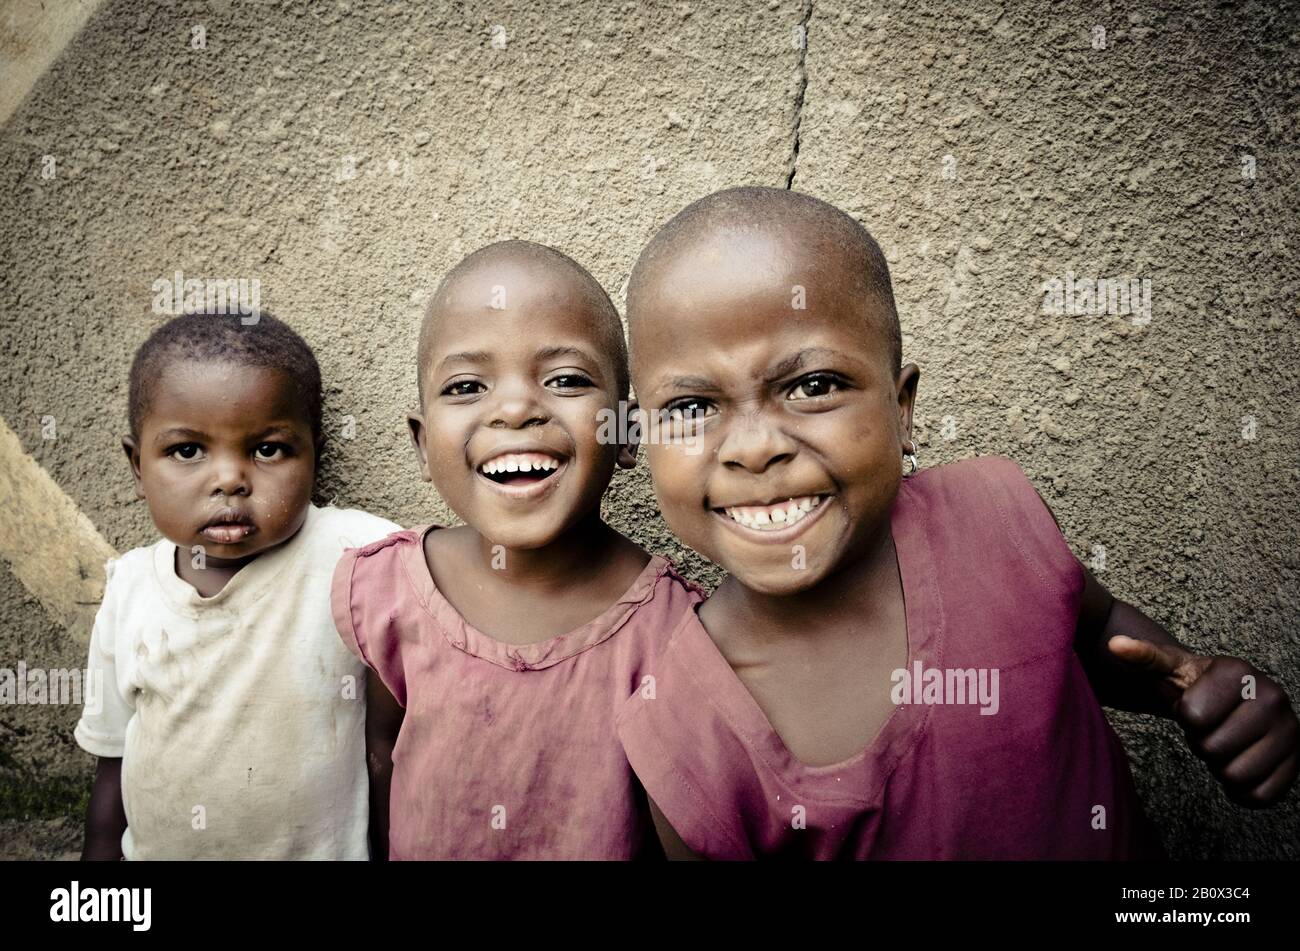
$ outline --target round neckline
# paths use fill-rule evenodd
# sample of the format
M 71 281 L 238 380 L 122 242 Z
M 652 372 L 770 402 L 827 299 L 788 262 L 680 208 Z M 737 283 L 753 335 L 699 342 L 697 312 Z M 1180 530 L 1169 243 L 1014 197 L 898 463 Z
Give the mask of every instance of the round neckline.
M 575 629 L 532 644 L 508 644 L 481 631 L 468 622 L 437 587 L 425 558 L 424 550 L 426 535 L 445 526 L 433 523 L 413 532 L 415 543 L 407 547 L 400 561 L 408 581 L 425 611 L 435 623 L 435 627 L 452 647 L 472 656 L 516 672 L 543 669 L 562 662 L 607 640 L 624 625 L 638 607 L 650 600 L 661 576 L 670 570 L 670 564 L 665 556 L 653 554 L 632 583 L 618 599 L 596 617 Z
M 244 609 L 264 596 L 271 588 L 273 582 L 304 547 L 300 543 L 315 526 L 321 511 L 314 505 L 309 505 L 303 524 L 295 534 L 273 550 L 260 555 L 234 573 L 220 591 L 209 597 L 202 596 L 196 588 L 177 574 L 176 567 L 180 547 L 166 537 L 154 546 L 153 563 L 155 579 L 166 600 L 178 611 L 192 617 L 215 610 L 235 611 Z
M 719 650 L 700 619 L 695 604 L 672 637 L 694 630 L 683 642 L 693 647 L 682 667 L 700 684 L 703 693 L 734 729 L 794 794 L 817 796 L 828 801 L 877 801 L 885 780 L 921 736 L 931 713 L 930 704 L 897 704 L 870 742 L 860 751 L 840 762 L 818 766 L 806 764 L 792 754 L 758 703 Z M 922 472 L 902 483 L 890 515 L 896 559 L 903 593 L 908 646 L 906 667 L 909 677 L 917 661 L 927 669 L 941 653 L 944 614 L 937 592 L 923 506 L 913 493 Z

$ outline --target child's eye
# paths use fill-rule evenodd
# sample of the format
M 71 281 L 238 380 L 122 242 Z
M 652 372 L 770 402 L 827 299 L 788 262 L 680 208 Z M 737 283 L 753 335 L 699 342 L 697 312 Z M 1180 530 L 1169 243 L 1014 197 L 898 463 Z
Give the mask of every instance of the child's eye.
M 440 393 L 444 396 L 453 396 L 469 395 L 484 390 L 483 384 L 475 380 L 460 380 L 447 385 Z
M 668 404 L 660 411 L 661 420 L 667 425 L 670 433 L 692 429 L 704 419 L 717 413 L 716 408 L 706 400 L 691 397 L 681 399 Z
M 591 378 L 579 373 L 565 373 L 554 377 L 547 381 L 547 386 L 557 386 L 560 388 L 570 388 L 589 387 L 593 385 Z
M 794 400 L 813 399 L 829 395 L 843 388 L 844 384 L 838 377 L 827 373 L 815 373 L 807 376 L 798 381 L 790 392 L 789 398 Z
M 202 451 L 202 447 L 195 443 L 187 443 L 183 444 L 179 444 L 168 449 L 166 454 L 170 457 L 178 461 L 190 462 L 195 461 L 201 457 Z
M 275 461 L 289 455 L 289 447 L 282 443 L 278 443 L 268 442 L 259 444 L 254 450 L 256 458 L 261 461 Z

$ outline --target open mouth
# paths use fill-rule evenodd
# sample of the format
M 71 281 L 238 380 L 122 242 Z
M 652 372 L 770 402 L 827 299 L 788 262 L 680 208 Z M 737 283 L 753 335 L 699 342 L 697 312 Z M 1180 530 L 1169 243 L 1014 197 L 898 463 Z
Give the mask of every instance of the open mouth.
M 789 497 L 776 502 L 717 507 L 713 509 L 716 514 L 749 531 L 764 534 L 793 534 L 792 529 L 799 524 L 815 519 L 826 506 L 826 502 L 831 496 L 826 494 Z
M 538 490 L 543 484 L 554 480 L 567 464 L 566 459 L 547 453 L 531 451 L 501 453 L 486 460 L 478 466 L 476 471 L 485 479 L 515 494 L 533 494 L 533 490 Z

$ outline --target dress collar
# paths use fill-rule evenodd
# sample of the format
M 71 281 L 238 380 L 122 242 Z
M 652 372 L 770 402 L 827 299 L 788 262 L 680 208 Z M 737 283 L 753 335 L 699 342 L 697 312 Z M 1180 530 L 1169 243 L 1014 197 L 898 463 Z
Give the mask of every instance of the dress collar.
M 762 709 L 732 669 L 700 621 L 696 604 L 675 627 L 666 646 L 677 672 L 695 682 L 695 696 L 712 705 L 730 728 L 794 795 L 830 802 L 881 803 L 886 779 L 926 731 L 932 707 L 922 704 L 899 704 L 867 746 L 848 760 L 824 766 L 809 766 L 792 755 Z M 944 612 L 937 588 L 927 525 L 927 508 L 923 492 L 917 491 L 921 476 L 903 482 L 891 513 L 891 527 L 903 590 L 908 643 L 907 670 L 918 662 L 930 668 L 943 653 Z
M 635 611 L 652 597 L 659 580 L 666 573 L 674 572 L 665 556 L 653 555 L 625 593 L 596 618 L 567 633 L 533 644 L 508 644 L 482 632 L 471 625 L 437 588 L 425 561 L 424 542 L 428 533 L 444 526 L 431 524 L 415 531 L 415 544 L 402 547 L 401 561 L 406 577 L 424 609 L 451 646 L 468 654 L 505 668 L 520 672 L 553 666 L 608 639 L 624 625 Z

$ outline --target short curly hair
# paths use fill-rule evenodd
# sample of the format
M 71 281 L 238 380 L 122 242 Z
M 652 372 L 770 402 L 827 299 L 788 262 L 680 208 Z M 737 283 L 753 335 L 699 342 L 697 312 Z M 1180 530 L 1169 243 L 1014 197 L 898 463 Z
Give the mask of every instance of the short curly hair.
M 291 377 L 311 426 L 314 440 L 320 444 L 322 429 L 322 385 L 320 369 L 312 349 L 299 334 L 271 314 L 262 311 L 256 323 L 244 324 L 241 315 L 202 312 L 177 316 L 156 329 L 137 350 L 130 370 L 128 411 L 131 434 L 138 438 L 143 420 L 150 411 L 153 387 L 166 366 L 178 360 L 225 361 L 245 366 L 282 370 Z

